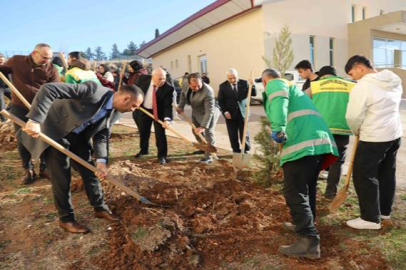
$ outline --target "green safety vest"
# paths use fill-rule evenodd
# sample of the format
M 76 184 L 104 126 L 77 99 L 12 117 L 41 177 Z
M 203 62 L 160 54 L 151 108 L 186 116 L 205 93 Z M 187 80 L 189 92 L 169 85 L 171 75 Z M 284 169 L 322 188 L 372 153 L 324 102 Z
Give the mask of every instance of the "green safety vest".
M 308 96 L 294 85 L 290 86 L 282 79 L 275 79 L 269 81 L 266 86 L 266 99 L 264 100 L 267 116 L 271 123 L 271 127 L 272 131 L 282 131 L 286 133 L 287 139 L 284 143 L 281 155 L 280 164 L 282 165 L 287 162 L 297 160 L 306 156 L 324 155 L 330 155 L 324 160 L 330 162 L 335 160 L 334 156 L 338 156 L 338 150 L 332 135 L 324 120 Z M 323 164 L 324 168 L 330 164 Z
M 355 86 L 355 83 L 345 80 L 340 77 L 332 76 L 311 82 L 311 86 L 312 100 L 322 116 L 326 121 L 328 126 L 333 134 L 344 135 L 351 135 L 352 133 L 348 125 L 345 117 L 351 89 Z

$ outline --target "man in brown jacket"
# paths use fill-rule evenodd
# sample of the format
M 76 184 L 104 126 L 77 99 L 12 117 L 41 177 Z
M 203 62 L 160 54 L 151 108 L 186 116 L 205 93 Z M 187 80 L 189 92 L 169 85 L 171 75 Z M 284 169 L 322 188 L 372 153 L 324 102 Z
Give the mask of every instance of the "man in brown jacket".
M 8 74 L 12 74 L 12 80 L 14 85 L 21 93 L 29 103 L 31 103 L 39 89 L 44 84 L 50 82 L 60 82 L 58 71 L 52 64 L 51 61 L 53 54 L 50 46 L 46 44 L 40 43 L 34 49 L 32 53 L 28 56 L 16 55 L 10 58 L 4 65 L 0 65 L 0 71 L 7 75 Z M 31 161 L 31 155 L 19 140 L 17 146 L 25 173 L 22 179 L 23 184 L 29 184 L 35 181 L 36 175 L 34 171 L 34 167 Z M 12 94 L 10 112 L 21 119 L 27 121 L 26 115 L 28 114 L 29 110 L 19 98 L 13 93 Z M 40 168 L 40 172 L 39 176 L 45 178 L 49 178 L 46 170 L 44 158 L 41 157 Z M 16 133 L 21 128 L 15 124 L 14 128 Z

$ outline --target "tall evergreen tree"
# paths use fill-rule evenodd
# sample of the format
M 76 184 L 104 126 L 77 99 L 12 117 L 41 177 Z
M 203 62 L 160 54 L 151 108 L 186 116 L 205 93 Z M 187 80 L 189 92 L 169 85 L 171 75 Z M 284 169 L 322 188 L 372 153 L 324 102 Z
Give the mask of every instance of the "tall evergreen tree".
M 84 54 L 86 58 L 90 60 L 94 58 L 94 54 L 91 49 L 89 46 Z
M 97 46 L 95 49 L 94 57 L 95 55 L 95 60 L 102 61 L 100 60 L 105 60 L 107 59 L 106 55 L 102 50 L 101 46 Z
M 119 50 L 118 49 L 116 42 L 115 44 L 113 44 L 111 55 L 111 59 L 115 59 L 120 58 L 121 54 Z
M 136 55 L 136 52 L 138 49 L 137 45 L 132 41 L 128 44 L 127 48 L 128 52 L 127 50 L 128 55 L 132 56 Z

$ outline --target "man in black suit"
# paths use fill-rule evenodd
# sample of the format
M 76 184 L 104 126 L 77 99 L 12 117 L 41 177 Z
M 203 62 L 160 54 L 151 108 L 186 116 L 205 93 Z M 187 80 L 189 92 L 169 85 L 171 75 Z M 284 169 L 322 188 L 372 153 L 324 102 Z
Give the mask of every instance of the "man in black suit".
M 223 82 L 219 87 L 218 100 L 222 113 L 225 118 L 231 146 L 234 153 L 239 153 L 241 152 L 239 140 L 242 141 L 245 113 L 249 85 L 246 80 L 240 80 L 238 77 L 238 72 L 234 69 L 230 69 L 226 71 L 227 81 Z M 249 132 L 247 130 L 245 152 L 250 150 Z M 253 85 L 251 96 L 256 96 L 256 91 L 255 86 Z M 250 83 L 253 84 L 253 83 L 250 78 Z
M 121 117 L 124 112 L 134 111 L 143 102 L 143 93 L 137 86 L 123 86 L 120 91 L 114 92 L 105 87 L 90 81 L 82 84 L 49 83 L 42 86 L 36 96 L 27 117 L 29 120 L 23 129 L 26 133 L 18 133 L 24 146 L 28 149 L 34 158 L 38 158 L 43 152 L 50 171 L 54 200 L 59 216 L 59 226 L 72 233 L 88 233 L 89 229 L 75 221 L 71 199 L 70 187 L 71 177 L 71 164 L 79 172 L 82 178 L 88 198 L 95 211 L 95 217 L 117 222 L 118 218 L 112 215 L 104 201 L 102 188 L 98 177 L 102 179 L 107 176 L 108 144 L 111 126 Z M 93 151 L 96 161 L 96 167 L 100 170 L 96 174 L 68 157 L 64 154 L 41 140 L 37 140 L 31 137 L 38 137 L 40 131 L 83 159 L 93 165 L 92 156 Z M 93 141 L 93 150 L 91 145 Z
M 165 129 L 169 126 L 169 122 L 173 119 L 172 108 L 172 103 L 174 88 L 166 80 L 166 73 L 161 67 L 153 70 L 152 75 L 144 75 L 140 76 L 137 86 L 139 86 L 144 93 L 145 97 L 142 107 L 154 115 L 156 119 L 164 122 L 163 126 L 141 111 L 132 114 L 138 126 L 140 134 L 140 150 L 135 157 L 138 158 L 148 154 L 149 146 L 149 141 L 152 123 L 154 124 L 156 144 L 158 151 L 158 160 L 160 164 L 164 164 L 168 162 L 167 157 L 168 150 L 167 145 L 167 141 Z

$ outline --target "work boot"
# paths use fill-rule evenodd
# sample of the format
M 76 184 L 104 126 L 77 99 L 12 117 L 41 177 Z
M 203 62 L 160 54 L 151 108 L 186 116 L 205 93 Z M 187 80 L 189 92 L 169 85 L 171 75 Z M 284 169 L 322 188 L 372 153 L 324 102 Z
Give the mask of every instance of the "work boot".
M 303 257 L 311 259 L 319 259 L 320 257 L 320 242 L 319 237 L 313 236 L 299 236 L 298 241 L 288 246 L 283 246 L 279 247 L 279 252 L 285 255 L 292 256 Z
M 26 169 L 24 174 L 22 178 L 21 177 L 22 184 L 27 185 L 33 183 L 36 179 L 36 175 L 34 170 L 30 169 Z
M 90 232 L 90 229 L 80 224 L 76 221 L 69 222 L 65 222 L 59 221 L 59 223 L 58 223 L 60 227 L 71 233 L 79 233 L 86 234 Z
M 284 222 L 282 225 L 283 228 L 288 231 L 295 232 L 296 230 L 296 226 L 290 222 Z

